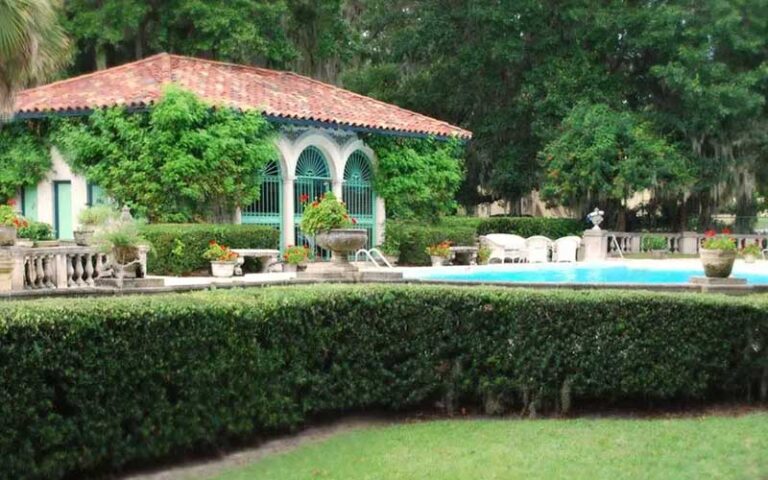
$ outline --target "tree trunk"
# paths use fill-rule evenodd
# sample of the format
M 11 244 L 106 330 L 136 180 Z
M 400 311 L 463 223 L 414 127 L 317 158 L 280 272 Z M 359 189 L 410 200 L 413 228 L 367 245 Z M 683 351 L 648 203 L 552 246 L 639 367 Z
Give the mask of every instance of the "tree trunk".
M 97 70 L 103 70 L 107 68 L 107 56 L 106 49 L 104 45 L 97 44 L 95 48 L 95 62 Z

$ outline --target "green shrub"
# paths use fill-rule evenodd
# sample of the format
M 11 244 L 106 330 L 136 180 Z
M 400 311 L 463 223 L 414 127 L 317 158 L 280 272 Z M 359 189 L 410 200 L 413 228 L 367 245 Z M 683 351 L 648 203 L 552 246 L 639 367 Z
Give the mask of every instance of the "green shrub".
M 148 261 L 148 273 L 159 275 L 183 275 L 208 268 L 209 262 L 202 257 L 211 240 L 233 248 L 258 248 L 277 249 L 279 245 L 279 232 L 274 228 L 256 225 L 202 224 L 151 224 L 142 227 L 141 232 L 152 246 Z
M 664 236 L 651 234 L 647 234 L 642 237 L 641 247 L 643 251 L 652 251 L 667 250 L 667 241 Z
M 425 249 L 430 245 L 438 244 L 444 241 L 449 241 L 457 245 L 463 245 L 470 246 L 476 244 L 475 226 L 470 224 L 450 223 L 443 223 L 436 225 L 426 223 L 414 222 L 386 221 L 386 240 L 388 244 L 397 246 L 400 252 L 398 262 L 402 265 L 430 265 L 430 260 Z
M 53 229 L 51 225 L 43 222 L 33 221 L 28 221 L 28 226 L 18 229 L 17 236 L 20 238 L 37 241 L 45 241 L 53 239 Z
M 477 230 L 478 235 L 485 235 L 493 233 L 500 233 L 515 234 L 526 238 L 535 235 L 542 235 L 554 239 L 571 235 L 582 235 L 587 226 L 583 220 L 562 218 L 528 217 L 493 217 L 482 220 L 478 225 Z
M 305 286 L 154 296 L 78 299 L 55 299 L 5 303 L 0 314 L 0 401 L 0 478 L 20 480 L 80 478 L 89 472 L 114 470 L 129 463 L 136 464 L 298 425 L 312 415 L 356 409 L 402 409 L 445 402 L 448 406 L 473 408 L 492 402 L 513 411 L 552 410 L 565 403 L 626 401 L 643 402 L 691 399 L 708 400 L 744 398 L 759 390 L 759 381 L 768 365 L 768 303 L 764 297 L 748 298 L 609 291 L 532 291 L 519 289 L 367 285 Z

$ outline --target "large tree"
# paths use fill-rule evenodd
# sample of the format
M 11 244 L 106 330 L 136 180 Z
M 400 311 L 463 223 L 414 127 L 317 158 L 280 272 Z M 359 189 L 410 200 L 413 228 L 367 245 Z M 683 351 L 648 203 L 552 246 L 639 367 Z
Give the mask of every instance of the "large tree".
M 19 90 L 44 80 L 56 73 L 60 67 L 66 64 L 67 58 L 68 42 L 64 31 L 58 22 L 58 8 L 61 1 L 55 0 L 0 0 L 0 119 L 6 117 L 12 112 L 15 93 Z

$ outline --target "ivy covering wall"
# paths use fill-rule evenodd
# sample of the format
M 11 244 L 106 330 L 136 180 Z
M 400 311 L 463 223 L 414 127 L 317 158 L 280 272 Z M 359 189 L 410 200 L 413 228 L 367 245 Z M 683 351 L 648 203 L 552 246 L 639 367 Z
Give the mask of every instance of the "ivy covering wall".
M 239 205 L 247 205 L 259 198 L 262 166 L 277 156 L 273 128 L 258 112 L 240 112 L 226 108 L 213 108 L 189 92 L 170 86 L 160 101 L 146 112 L 130 112 L 121 106 L 100 110 L 85 118 L 62 121 L 58 124 L 55 142 L 76 172 L 84 174 L 89 181 L 99 185 L 118 203 L 127 205 L 153 222 L 193 222 L 219 218 L 228 215 Z
M 34 123 L 26 123 L 0 124 L 0 202 L 4 203 L 9 199 L 15 197 L 19 190 L 26 186 L 36 185 L 48 172 L 51 168 L 51 160 L 47 139 L 48 125 L 40 122 Z

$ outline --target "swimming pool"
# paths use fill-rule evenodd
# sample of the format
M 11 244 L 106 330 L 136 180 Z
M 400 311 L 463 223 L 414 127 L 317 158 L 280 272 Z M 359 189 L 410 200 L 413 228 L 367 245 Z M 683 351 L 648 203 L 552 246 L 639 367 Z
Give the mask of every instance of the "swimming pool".
M 691 277 L 704 275 L 702 267 L 697 261 L 680 262 L 670 261 L 646 262 L 553 264 L 513 264 L 467 267 L 445 267 L 408 272 L 404 273 L 404 278 L 409 279 L 432 281 L 511 283 L 544 284 L 604 284 L 681 285 L 688 284 Z M 768 285 L 768 262 L 749 265 L 737 264 L 731 277 L 747 279 L 747 283 L 753 285 Z

